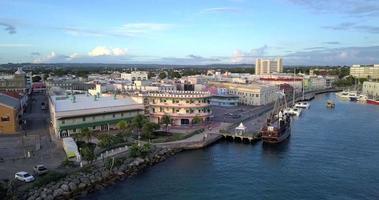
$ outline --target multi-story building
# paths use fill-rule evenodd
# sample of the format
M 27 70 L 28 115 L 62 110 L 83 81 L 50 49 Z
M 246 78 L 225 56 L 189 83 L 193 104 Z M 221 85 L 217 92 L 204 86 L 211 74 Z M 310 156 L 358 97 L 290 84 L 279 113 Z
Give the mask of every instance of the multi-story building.
M 50 80 L 46 81 L 46 87 L 48 88 L 57 87 L 61 88 L 65 90 L 79 90 L 84 91 L 95 88 L 95 84 L 90 83 L 86 83 L 79 80 L 78 79 L 70 80 L 65 79 L 61 80 L 57 79 L 59 80 Z
M 295 92 L 300 92 L 302 91 L 303 83 L 303 77 L 290 75 L 262 75 L 264 76 L 260 76 L 258 80 L 261 83 L 266 84 L 279 86 L 283 84 L 288 84 L 295 89 Z
M 303 82 L 305 92 L 306 91 L 315 90 L 319 90 L 327 88 L 327 86 L 326 79 L 324 77 L 320 76 L 305 76 Z
M 209 122 L 212 116 L 212 112 L 210 106 L 210 102 L 211 94 L 208 92 L 179 91 L 178 91 L 164 91 L 160 92 L 152 92 L 147 94 L 148 103 L 149 107 L 149 115 L 152 122 L 158 123 L 162 123 L 162 117 L 166 115 L 170 117 L 172 121 L 172 125 L 176 126 L 189 125 L 193 124 L 193 119 L 197 117 L 204 123 Z
M 148 72 L 144 71 L 133 71 L 130 73 L 121 73 L 121 79 L 132 81 L 139 81 L 148 80 Z
M 49 99 L 50 114 L 52 126 L 56 135 L 58 138 L 70 136 L 72 134 L 79 133 L 82 128 L 88 128 L 92 131 L 106 131 L 112 129 L 116 129 L 116 124 L 121 120 L 127 120 L 139 114 L 144 114 L 144 108 L 143 103 L 138 101 L 131 97 L 113 96 L 112 95 L 106 96 L 94 95 L 96 96 L 84 95 L 72 95 L 70 96 L 50 96 Z
M 363 83 L 362 92 L 370 98 L 375 98 L 373 99 L 379 98 L 379 82 L 364 81 L 366 82 Z
M 277 99 L 279 90 L 279 87 L 274 85 L 265 85 L 257 83 L 249 84 L 242 84 L 226 82 L 222 82 L 210 81 L 209 84 L 211 86 L 215 86 L 219 88 L 226 88 L 229 90 L 229 94 L 235 95 L 239 97 L 239 102 L 240 104 L 249 105 L 254 105 L 258 106 L 261 105 L 265 105 L 273 102 Z
M 255 72 L 256 75 L 268 74 L 275 73 L 282 73 L 283 71 L 283 62 L 282 58 L 278 58 L 274 60 L 264 59 L 256 59 Z
M 29 88 L 28 87 L 28 78 L 25 72 L 20 68 L 18 68 L 18 69 L 14 74 L 8 75 L 1 75 L 0 78 L 0 91 L 15 91 L 27 93 Z
M 16 98 L 0 93 L 0 134 L 5 134 L 14 133 L 20 129 L 20 124 L 22 117 L 22 112 L 20 100 Z
M 379 79 L 379 64 L 375 64 L 371 65 L 352 65 L 352 67 L 350 69 L 350 75 L 356 78 L 362 78 L 375 79 Z

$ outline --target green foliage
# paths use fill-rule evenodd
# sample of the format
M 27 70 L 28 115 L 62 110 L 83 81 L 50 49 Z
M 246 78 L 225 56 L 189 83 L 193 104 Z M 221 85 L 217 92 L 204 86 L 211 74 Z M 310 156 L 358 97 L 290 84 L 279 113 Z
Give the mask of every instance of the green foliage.
M 161 79 L 165 79 L 167 76 L 165 72 L 160 72 L 159 75 L 160 80 Z
M 80 153 L 83 159 L 89 162 L 93 161 L 95 158 L 94 149 L 95 148 L 89 145 L 88 145 L 86 146 L 85 146 L 81 148 L 80 149 Z
M 151 122 L 148 122 L 144 124 L 142 130 L 142 137 L 146 139 L 151 139 L 152 135 L 155 130 L 159 129 L 159 125 Z
M 141 146 L 136 145 L 138 144 L 134 144 L 130 147 L 129 152 L 129 156 L 134 158 L 137 157 L 144 157 L 148 155 L 148 154 L 151 150 L 151 145 L 149 144 L 145 144 Z
M 66 174 L 52 171 L 51 171 L 46 174 L 37 178 L 35 182 L 33 183 L 33 187 L 37 187 L 38 188 L 43 186 L 49 183 L 58 181 L 66 176 Z
M 108 158 L 105 162 L 105 167 L 109 170 L 113 169 L 112 168 L 121 166 L 125 160 L 124 158 L 116 158 L 112 157 L 114 158 Z
M 166 131 L 168 130 L 168 125 L 171 124 L 171 120 L 170 116 L 166 115 L 164 115 L 161 119 L 161 123 L 165 125 Z
M 99 144 L 98 142 L 99 147 L 107 149 L 111 148 L 111 147 L 121 143 L 124 143 L 125 141 L 122 134 L 113 135 L 105 134 L 101 134 L 97 137 L 99 141 Z
M 42 78 L 39 76 L 33 76 L 32 79 L 33 84 L 35 82 L 40 82 Z

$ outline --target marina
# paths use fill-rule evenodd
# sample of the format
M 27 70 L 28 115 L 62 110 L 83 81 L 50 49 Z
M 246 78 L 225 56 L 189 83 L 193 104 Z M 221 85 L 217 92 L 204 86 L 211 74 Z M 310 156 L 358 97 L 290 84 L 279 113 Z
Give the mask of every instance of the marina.
M 311 107 L 302 117 L 292 121 L 292 136 L 277 146 L 266 145 L 259 141 L 247 145 L 239 142 L 233 143 L 223 140 L 205 149 L 183 152 L 145 171 L 141 174 L 96 193 L 91 194 L 84 199 L 106 200 L 111 199 L 155 199 L 164 198 L 169 200 L 180 199 L 247 199 L 253 196 L 257 199 L 375 199 L 379 194 L 379 186 L 376 184 L 379 180 L 377 164 L 379 160 L 378 152 L 379 148 L 376 143 L 379 139 L 379 135 L 372 131 L 362 131 L 361 127 L 366 127 L 366 130 L 379 130 L 379 107 L 367 104 L 358 104 L 348 101 L 342 101 L 333 94 L 323 94 L 315 97 L 311 102 Z M 333 100 L 337 105 L 334 110 L 327 109 L 325 105 L 328 100 Z M 145 188 L 149 188 L 149 192 L 143 192 Z M 269 189 L 274 185 L 276 189 Z M 247 177 L 246 174 L 255 174 Z M 333 126 L 329 124 L 333 120 Z

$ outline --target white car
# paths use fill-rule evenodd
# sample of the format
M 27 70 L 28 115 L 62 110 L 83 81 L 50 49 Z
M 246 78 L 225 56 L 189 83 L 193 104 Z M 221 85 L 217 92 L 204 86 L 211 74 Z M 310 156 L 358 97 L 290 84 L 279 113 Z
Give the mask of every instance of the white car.
M 15 175 L 15 179 L 25 182 L 31 182 L 35 180 L 35 178 L 33 176 L 26 172 L 22 171 L 21 172 L 17 172 Z

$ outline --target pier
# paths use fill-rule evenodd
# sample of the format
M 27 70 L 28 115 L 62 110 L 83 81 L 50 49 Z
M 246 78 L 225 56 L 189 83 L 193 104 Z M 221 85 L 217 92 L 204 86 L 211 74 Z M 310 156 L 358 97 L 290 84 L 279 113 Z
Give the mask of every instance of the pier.
M 222 135 L 224 139 L 229 140 L 231 139 L 236 142 L 247 142 L 251 143 L 257 141 L 261 139 L 261 137 L 259 133 L 253 134 L 244 134 L 226 133 L 222 133 Z

